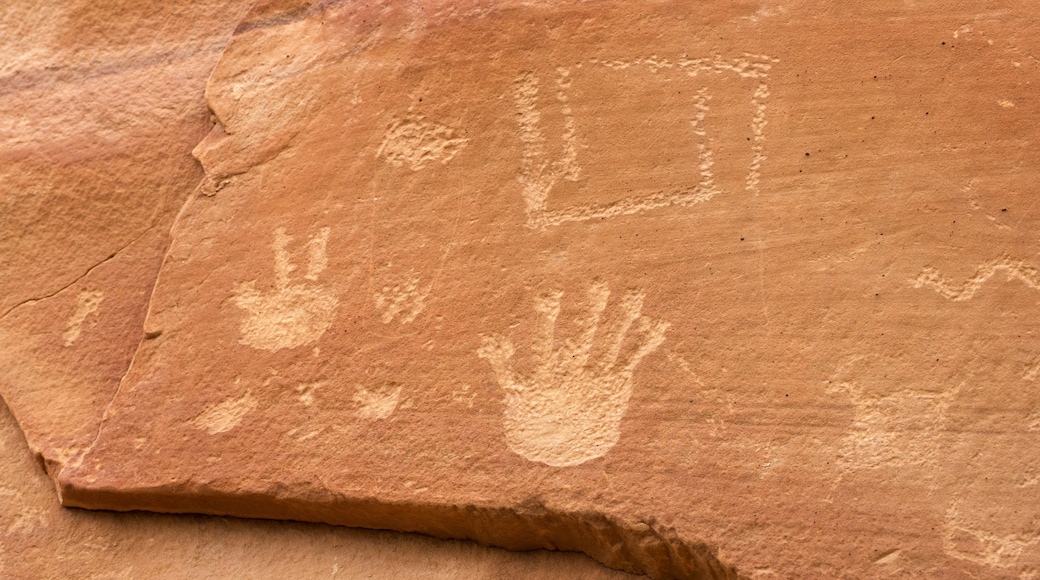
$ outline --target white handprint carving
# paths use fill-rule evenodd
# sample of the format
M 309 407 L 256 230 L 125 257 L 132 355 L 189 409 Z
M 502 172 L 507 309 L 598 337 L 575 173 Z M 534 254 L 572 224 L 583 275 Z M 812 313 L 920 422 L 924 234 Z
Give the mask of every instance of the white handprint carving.
M 640 361 L 662 344 L 669 324 L 640 316 L 645 294 L 631 290 L 623 296 L 618 311 L 599 335 L 610 292 L 605 283 L 594 283 L 590 289 L 588 311 L 577 319 L 578 334 L 556 346 L 555 329 L 563 294 L 560 290 L 540 297 L 535 304 L 539 319 L 532 346 L 533 370 L 531 376 L 521 376 L 512 369 L 513 343 L 499 335 L 485 336 L 476 354 L 490 363 L 498 383 L 505 391 L 505 427 L 507 443 L 513 451 L 529 460 L 556 466 L 574 466 L 604 455 L 616 444 L 620 436 L 620 424 L 631 396 L 633 372 Z
M 263 292 L 256 290 L 256 280 L 236 284 L 233 293 L 233 303 L 247 313 L 240 323 L 241 343 L 259 349 L 272 351 L 284 348 L 292 348 L 317 340 L 330 326 L 338 299 L 316 281 L 327 265 L 326 248 L 330 228 L 323 228 L 320 233 L 310 238 L 307 245 L 308 265 L 302 282 L 290 283 L 290 275 L 297 268 L 290 259 L 287 248 L 292 239 L 281 227 L 275 231 L 273 245 L 274 253 L 275 287 L 273 291 Z

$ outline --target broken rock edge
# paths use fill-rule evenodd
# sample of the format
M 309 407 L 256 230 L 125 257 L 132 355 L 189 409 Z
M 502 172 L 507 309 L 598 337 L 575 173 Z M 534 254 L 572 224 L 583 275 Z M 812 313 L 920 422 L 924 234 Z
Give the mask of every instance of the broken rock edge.
M 680 536 L 674 529 L 624 521 L 595 511 L 581 512 L 562 510 L 532 503 L 506 507 L 477 503 L 460 505 L 431 502 L 394 502 L 370 497 L 327 499 L 303 499 L 257 493 L 234 493 L 199 485 L 172 484 L 146 488 L 95 487 L 59 476 L 58 487 L 61 504 L 67 507 L 121 511 L 141 511 L 182 514 L 186 513 L 259 519 L 289 520 L 422 534 L 441 539 L 472 540 L 484 545 L 519 551 L 542 549 L 581 552 L 608 567 L 653 578 L 735 579 L 744 577 L 734 567 L 719 561 L 716 548 Z

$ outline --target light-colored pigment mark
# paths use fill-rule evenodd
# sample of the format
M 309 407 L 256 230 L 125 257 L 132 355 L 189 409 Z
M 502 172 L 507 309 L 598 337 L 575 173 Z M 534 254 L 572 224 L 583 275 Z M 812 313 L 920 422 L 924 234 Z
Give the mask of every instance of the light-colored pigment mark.
M 556 95 L 564 122 L 563 145 L 559 158 L 551 161 L 541 123 L 541 114 L 538 109 L 539 80 L 533 73 L 523 72 L 513 84 L 522 151 L 520 175 L 518 179 L 527 208 L 527 226 L 536 229 L 576 221 L 581 221 L 633 214 L 669 206 L 688 206 L 707 201 L 720 192 L 714 181 L 712 169 L 714 163 L 705 128 L 705 122 L 710 96 L 705 88 L 696 91 L 693 98 L 696 112 L 690 122 L 692 133 L 699 137 L 697 156 L 701 180 L 692 186 L 627 197 L 607 204 L 582 204 L 560 209 L 548 209 L 549 194 L 560 179 L 575 181 L 580 177 L 576 128 L 567 92 L 571 85 L 570 71 L 565 68 L 557 68 Z M 760 55 L 746 55 L 735 59 L 681 59 L 674 61 L 653 56 L 632 60 L 590 60 L 594 63 L 617 71 L 644 65 L 653 73 L 663 69 L 683 70 L 692 78 L 702 73 L 735 74 L 741 78 L 758 79 L 759 83 L 750 100 L 755 110 L 751 123 L 751 161 L 746 179 L 746 189 L 753 194 L 758 194 L 764 155 L 764 129 L 766 125 L 766 100 L 769 90 L 765 80 L 776 59 Z
M 78 293 L 76 307 L 73 313 L 67 321 L 66 328 L 63 334 L 63 344 L 67 347 L 73 345 L 78 339 L 81 334 L 83 325 L 89 318 L 95 323 L 97 319 L 97 312 L 104 295 L 102 291 L 96 290 L 85 290 Z
M 302 282 L 290 283 L 290 277 L 296 267 L 290 259 L 287 248 L 292 239 L 282 227 L 275 230 L 273 247 L 275 256 L 275 288 L 266 292 L 257 291 L 255 280 L 236 284 L 233 291 L 233 303 L 248 313 L 240 322 L 241 343 L 259 349 L 273 351 L 285 348 L 293 348 L 317 340 L 331 325 L 338 299 L 316 281 L 327 265 L 326 247 L 330 228 L 324 228 L 309 240 L 307 246 L 308 266 Z
M 306 383 L 298 385 L 295 389 L 299 394 L 297 398 L 304 406 L 309 406 L 313 404 L 315 400 L 315 391 L 320 387 L 324 386 L 324 383 L 320 382 L 316 382 L 314 383 Z
M 1027 430 L 1031 432 L 1040 432 L 1040 412 L 1035 412 L 1027 418 Z
M 925 267 L 916 279 L 911 280 L 915 288 L 929 287 L 945 298 L 957 302 L 971 300 L 981 288 L 994 276 L 999 272 L 1003 272 L 1008 282 L 1018 280 L 1033 290 L 1040 290 L 1040 275 L 1035 267 L 1026 265 L 1024 261 L 1005 256 L 979 265 L 973 276 L 960 285 L 950 283 L 936 268 Z
M 1004 535 L 999 535 L 986 530 L 961 513 L 960 501 L 954 501 L 946 513 L 942 540 L 944 552 L 952 557 L 996 568 L 1010 569 L 1017 566 L 1022 555 L 1033 547 L 1040 548 L 1040 530 L 1036 529 Z M 1026 575 L 1019 575 L 1020 578 L 1030 577 Z
M 257 400 L 247 391 L 241 398 L 230 398 L 216 404 L 208 405 L 204 411 L 189 422 L 194 426 L 212 435 L 229 431 L 237 426 L 245 416 L 257 407 Z
M 997 104 L 1003 108 L 1011 108 L 1015 107 L 1015 103 L 1013 101 L 1006 99 L 1002 99 L 997 101 Z
M 464 404 L 469 408 L 473 408 L 477 393 L 472 388 L 470 384 L 463 384 L 460 388 L 453 391 L 452 394 L 452 400 L 457 403 Z
M 849 382 L 841 382 L 828 389 L 828 393 L 848 395 L 854 410 L 852 426 L 841 440 L 838 461 L 839 466 L 856 469 L 870 469 L 907 466 L 938 467 L 947 411 L 960 387 L 943 392 L 932 392 L 907 389 L 885 395 L 869 395 L 859 385 Z
M 393 285 L 387 285 L 375 293 L 374 299 L 376 308 L 381 312 L 381 320 L 384 324 L 389 323 L 396 317 L 401 324 L 408 324 L 415 320 L 425 307 L 425 302 L 432 288 L 432 284 L 422 285 L 419 276 L 411 270 L 405 279 Z
M 355 413 L 357 417 L 368 421 L 383 420 L 389 418 L 397 407 L 402 386 L 394 383 L 389 383 L 379 388 L 375 388 L 371 390 L 359 387 L 352 398 L 359 406 Z
M 375 155 L 384 158 L 393 165 L 399 167 L 406 165 L 415 172 L 433 161 L 447 164 L 467 143 L 469 139 L 458 136 L 455 130 L 447 126 L 429 121 L 421 117 L 410 117 L 395 120 L 388 129 Z
M 633 372 L 640 361 L 663 343 L 668 324 L 640 316 L 645 294 L 635 291 L 627 292 L 603 333 L 599 331 L 610 293 L 605 283 L 594 283 L 590 289 L 588 311 L 577 319 L 578 335 L 556 344 L 555 329 L 563 293 L 556 291 L 540 297 L 535 308 L 539 318 L 532 345 L 533 373 L 523 377 L 512 369 L 513 344 L 501 335 L 484 336 L 477 355 L 489 362 L 498 383 L 505 392 L 505 433 L 509 448 L 524 458 L 554 466 L 574 466 L 605 455 L 620 438 L 620 425 L 631 397 Z M 634 326 L 631 340 L 626 340 Z
M 0 519 L 0 524 L 7 535 L 19 534 L 29 534 L 41 527 L 47 527 L 49 524 L 46 510 L 31 506 L 32 502 L 23 491 L 14 487 L 0 486 L 0 497 L 7 506 L 20 506 L 16 511 L 12 510 L 4 513 L 4 518 Z M 2 549 L 0 549 L 0 555 L 2 555 Z
M 1040 374 L 1040 360 L 1036 360 L 1031 364 L 1027 365 L 1024 373 L 1021 379 L 1028 381 L 1035 381 Z
M 875 565 L 879 565 L 886 566 L 895 563 L 902 551 L 901 549 L 893 549 L 887 551 L 872 562 Z
M 761 177 L 761 167 L 766 158 L 764 154 L 764 128 L 767 123 L 765 99 L 769 96 L 769 89 L 765 83 L 761 81 L 752 98 L 752 103 L 755 108 L 751 126 L 752 130 L 752 158 L 746 180 L 746 190 L 755 195 L 759 194 L 759 185 Z

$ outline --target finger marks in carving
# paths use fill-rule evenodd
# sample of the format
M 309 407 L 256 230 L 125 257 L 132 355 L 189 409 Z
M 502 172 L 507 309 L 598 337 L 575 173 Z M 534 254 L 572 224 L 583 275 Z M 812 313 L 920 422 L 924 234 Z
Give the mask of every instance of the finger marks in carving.
M 612 322 L 605 336 L 605 344 L 607 349 L 602 359 L 601 366 L 603 373 L 612 371 L 621 351 L 623 344 L 631 326 L 640 315 L 644 297 L 643 293 L 631 291 L 626 293 L 621 302 L 621 315 Z
M 296 267 L 290 260 L 288 255 L 287 248 L 293 237 L 287 235 L 285 228 L 280 227 L 275 230 L 273 247 L 275 255 L 275 271 L 276 285 L 280 288 L 285 288 L 288 284 L 289 276 Z
M 651 353 L 659 347 L 664 341 L 666 332 L 670 325 L 669 323 L 641 317 L 638 321 L 638 330 L 644 336 L 638 347 L 624 366 L 623 371 L 624 375 L 631 375 L 636 367 L 643 358 Z
M 327 266 L 328 261 L 327 256 L 327 244 L 330 228 L 326 227 L 320 230 L 319 234 L 312 238 L 308 243 L 308 266 L 306 275 L 304 277 L 308 280 L 317 281 L 319 275 L 324 271 Z
M 533 342 L 531 347 L 536 368 L 537 381 L 547 380 L 555 365 L 554 340 L 556 322 L 560 313 L 560 306 L 563 295 L 562 291 L 554 291 L 539 297 L 536 303 L 536 310 L 539 315 L 538 324 Z
M 588 294 L 588 312 L 586 316 L 578 319 L 580 330 L 579 334 L 573 339 L 568 339 L 564 363 L 568 365 L 572 373 L 584 368 L 588 361 L 592 350 L 595 336 L 599 328 L 602 316 L 607 306 L 610 294 L 609 289 L 605 283 L 597 282 L 590 287 Z
M 307 248 L 309 258 L 307 273 L 300 282 L 291 282 L 290 275 L 296 268 L 289 254 L 288 247 L 292 239 L 283 228 L 276 228 L 273 240 L 275 288 L 267 292 L 258 292 L 255 280 L 235 283 L 231 302 L 247 314 L 240 321 L 240 343 L 259 349 L 272 351 L 284 348 L 292 348 L 317 340 L 330 326 L 338 299 L 317 282 L 317 278 L 327 265 L 326 248 L 329 231 L 326 227 L 308 241 Z
M 510 367 L 510 361 L 514 353 L 514 348 L 511 342 L 500 335 L 487 335 L 482 338 L 481 345 L 477 351 L 477 356 L 488 361 L 497 380 L 501 387 L 506 389 L 521 390 Z

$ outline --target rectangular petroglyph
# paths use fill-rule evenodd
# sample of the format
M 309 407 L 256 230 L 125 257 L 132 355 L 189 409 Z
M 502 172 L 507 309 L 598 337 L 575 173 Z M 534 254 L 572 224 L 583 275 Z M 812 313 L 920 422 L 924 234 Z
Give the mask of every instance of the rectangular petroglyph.
M 517 76 L 513 90 L 522 147 L 521 187 L 527 210 L 527 226 L 534 228 L 633 214 L 669 206 L 688 206 L 707 201 L 725 189 L 718 183 L 714 142 L 724 137 L 707 129 L 712 100 L 716 98 L 705 81 L 714 75 L 746 81 L 728 91 L 748 93 L 749 115 L 741 120 L 748 129 L 742 139 L 747 142 L 746 172 L 741 186 L 751 195 L 757 194 L 764 155 L 768 71 L 777 60 L 763 55 L 746 55 L 732 59 L 661 59 L 654 56 L 629 60 L 591 60 L 570 68 L 558 67 L 550 82 L 529 71 Z M 607 174 L 582 169 L 582 157 L 602 155 L 605 148 L 614 146 L 617 139 L 643 140 L 642 146 L 628 148 L 625 159 L 610 160 L 613 170 Z M 619 190 L 625 194 L 607 203 L 574 201 L 573 184 L 584 179 L 584 187 L 596 190 L 596 199 L 604 197 L 605 190 Z M 592 99 L 582 94 L 582 80 L 601 80 L 604 73 L 617 76 L 610 85 L 619 93 L 607 98 L 597 92 Z M 624 110 L 624 103 L 638 102 L 638 94 L 661 101 L 657 110 Z M 661 160 L 658 152 L 663 142 L 689 152 L 689 157 Z M 557 148 L 550 145 L 547 128 L 557 129 L 561 143 Z M 686 109 L 685 118 L 676 123 L 675 108 Z M 666 120 L 654 117 L 661 109 L 670 112 Z M 730 130 L 725 138 L 734 140 L 736 130 Z M 583 105 L 595 101 L 595 108 Z

